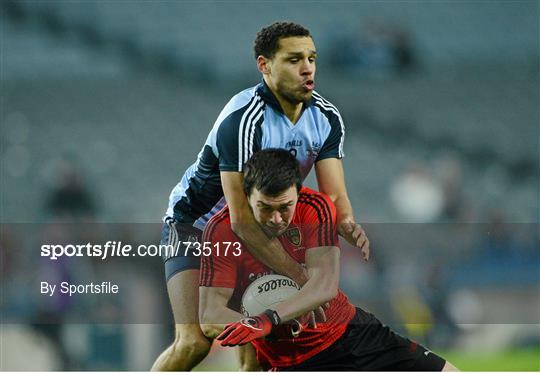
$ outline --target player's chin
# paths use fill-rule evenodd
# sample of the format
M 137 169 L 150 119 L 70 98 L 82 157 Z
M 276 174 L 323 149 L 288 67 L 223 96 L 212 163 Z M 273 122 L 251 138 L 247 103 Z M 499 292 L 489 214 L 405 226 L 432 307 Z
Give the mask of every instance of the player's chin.
M 306 102 L 310 100 L 311 99 L 313 94 L 313 90 L 303 89 L 302 88 L 302 92 L 300 94 L 301 99 L 300 101 Z
M 297 101 L 300 103 L 307 103 L 311 100 L 312 96 L 312 92 L 310 91 L 308 92 L 302 92 L 302 93 L 298 95 L 298 97 Z

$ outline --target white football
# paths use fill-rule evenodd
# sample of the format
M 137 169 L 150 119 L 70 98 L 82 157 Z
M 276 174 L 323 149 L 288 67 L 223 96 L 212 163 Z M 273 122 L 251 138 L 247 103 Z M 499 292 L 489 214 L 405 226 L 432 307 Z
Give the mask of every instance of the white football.
M 267 309 L 273 309 L 274 305 L 283 301 L 295 295 L 300 290 L 300 286 L 293 280 L 285 276 L 274 274 L 270 274 L 261 277 L 252 282 L 243 294 L 242 301 L 242 313 L 246 316 L 252 316 L 260 314 Z

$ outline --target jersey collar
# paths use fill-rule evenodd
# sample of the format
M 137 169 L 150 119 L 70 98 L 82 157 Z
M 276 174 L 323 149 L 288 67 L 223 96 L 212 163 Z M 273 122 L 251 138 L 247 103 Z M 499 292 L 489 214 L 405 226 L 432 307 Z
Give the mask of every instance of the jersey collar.
M 271 106 L 278 111 L 283 114 L 285 114 L 279 102 L 271 90 L 262 78 L 262 82 L 257 86 L 257 91 L 264 101 L 267 104 Z M 313 95 L 310 100 L 303 105 L 303 110 L 310 106 L 314 105 L 314 100 Z

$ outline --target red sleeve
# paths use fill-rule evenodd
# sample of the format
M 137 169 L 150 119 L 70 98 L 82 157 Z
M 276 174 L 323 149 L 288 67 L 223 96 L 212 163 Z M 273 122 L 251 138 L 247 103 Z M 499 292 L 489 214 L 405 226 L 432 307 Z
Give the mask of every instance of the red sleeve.
M 211 255 L 207 256 L 201 255 L 200 281 L 198 285 L 208 287 L 217 287 L 234 288 L 236 283 L 237 267 L 237 257 L 232 255 L 233 249 L 229 250 L 228 255 L 223 255 L 223 249 L 219 254 L 213 249 Z M 230 219 L 228 219 L 228 214 L 217 214 L 207 224 L 203 234 L 202 245 L 206 242 L 210 242 L 214 249 L 214 244 L 219 243 L 222 248 L 224 242 L 234 242 L 238 240 L 230 228 Z
M 307 249 L 315 247 L 328 246 L 335 246 L 339 247 L 338 235 L 336 225 L 336 210 L 335 206 L 328 196 L 320 193 L 301 193 L 299 200 L 299 206 L 302 210 L 301 214 L 302 228 L 304 239 L 304 245 Z

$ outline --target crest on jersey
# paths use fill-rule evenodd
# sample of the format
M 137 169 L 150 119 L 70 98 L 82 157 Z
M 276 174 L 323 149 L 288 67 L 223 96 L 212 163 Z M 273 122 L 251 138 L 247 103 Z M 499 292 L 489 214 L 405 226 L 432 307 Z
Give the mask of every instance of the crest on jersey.
M 299 228 L 296 227 L 286 230 L 283 235 L 290 241 L 293 245 L 298 246 L 301 244 L 301 234 Z
M 320 143 L 313 141 L 312 142 L 311 147 L 307 149 L 307 155 L 312 159 L 316 159 L 321 149 L 321 147 Z

